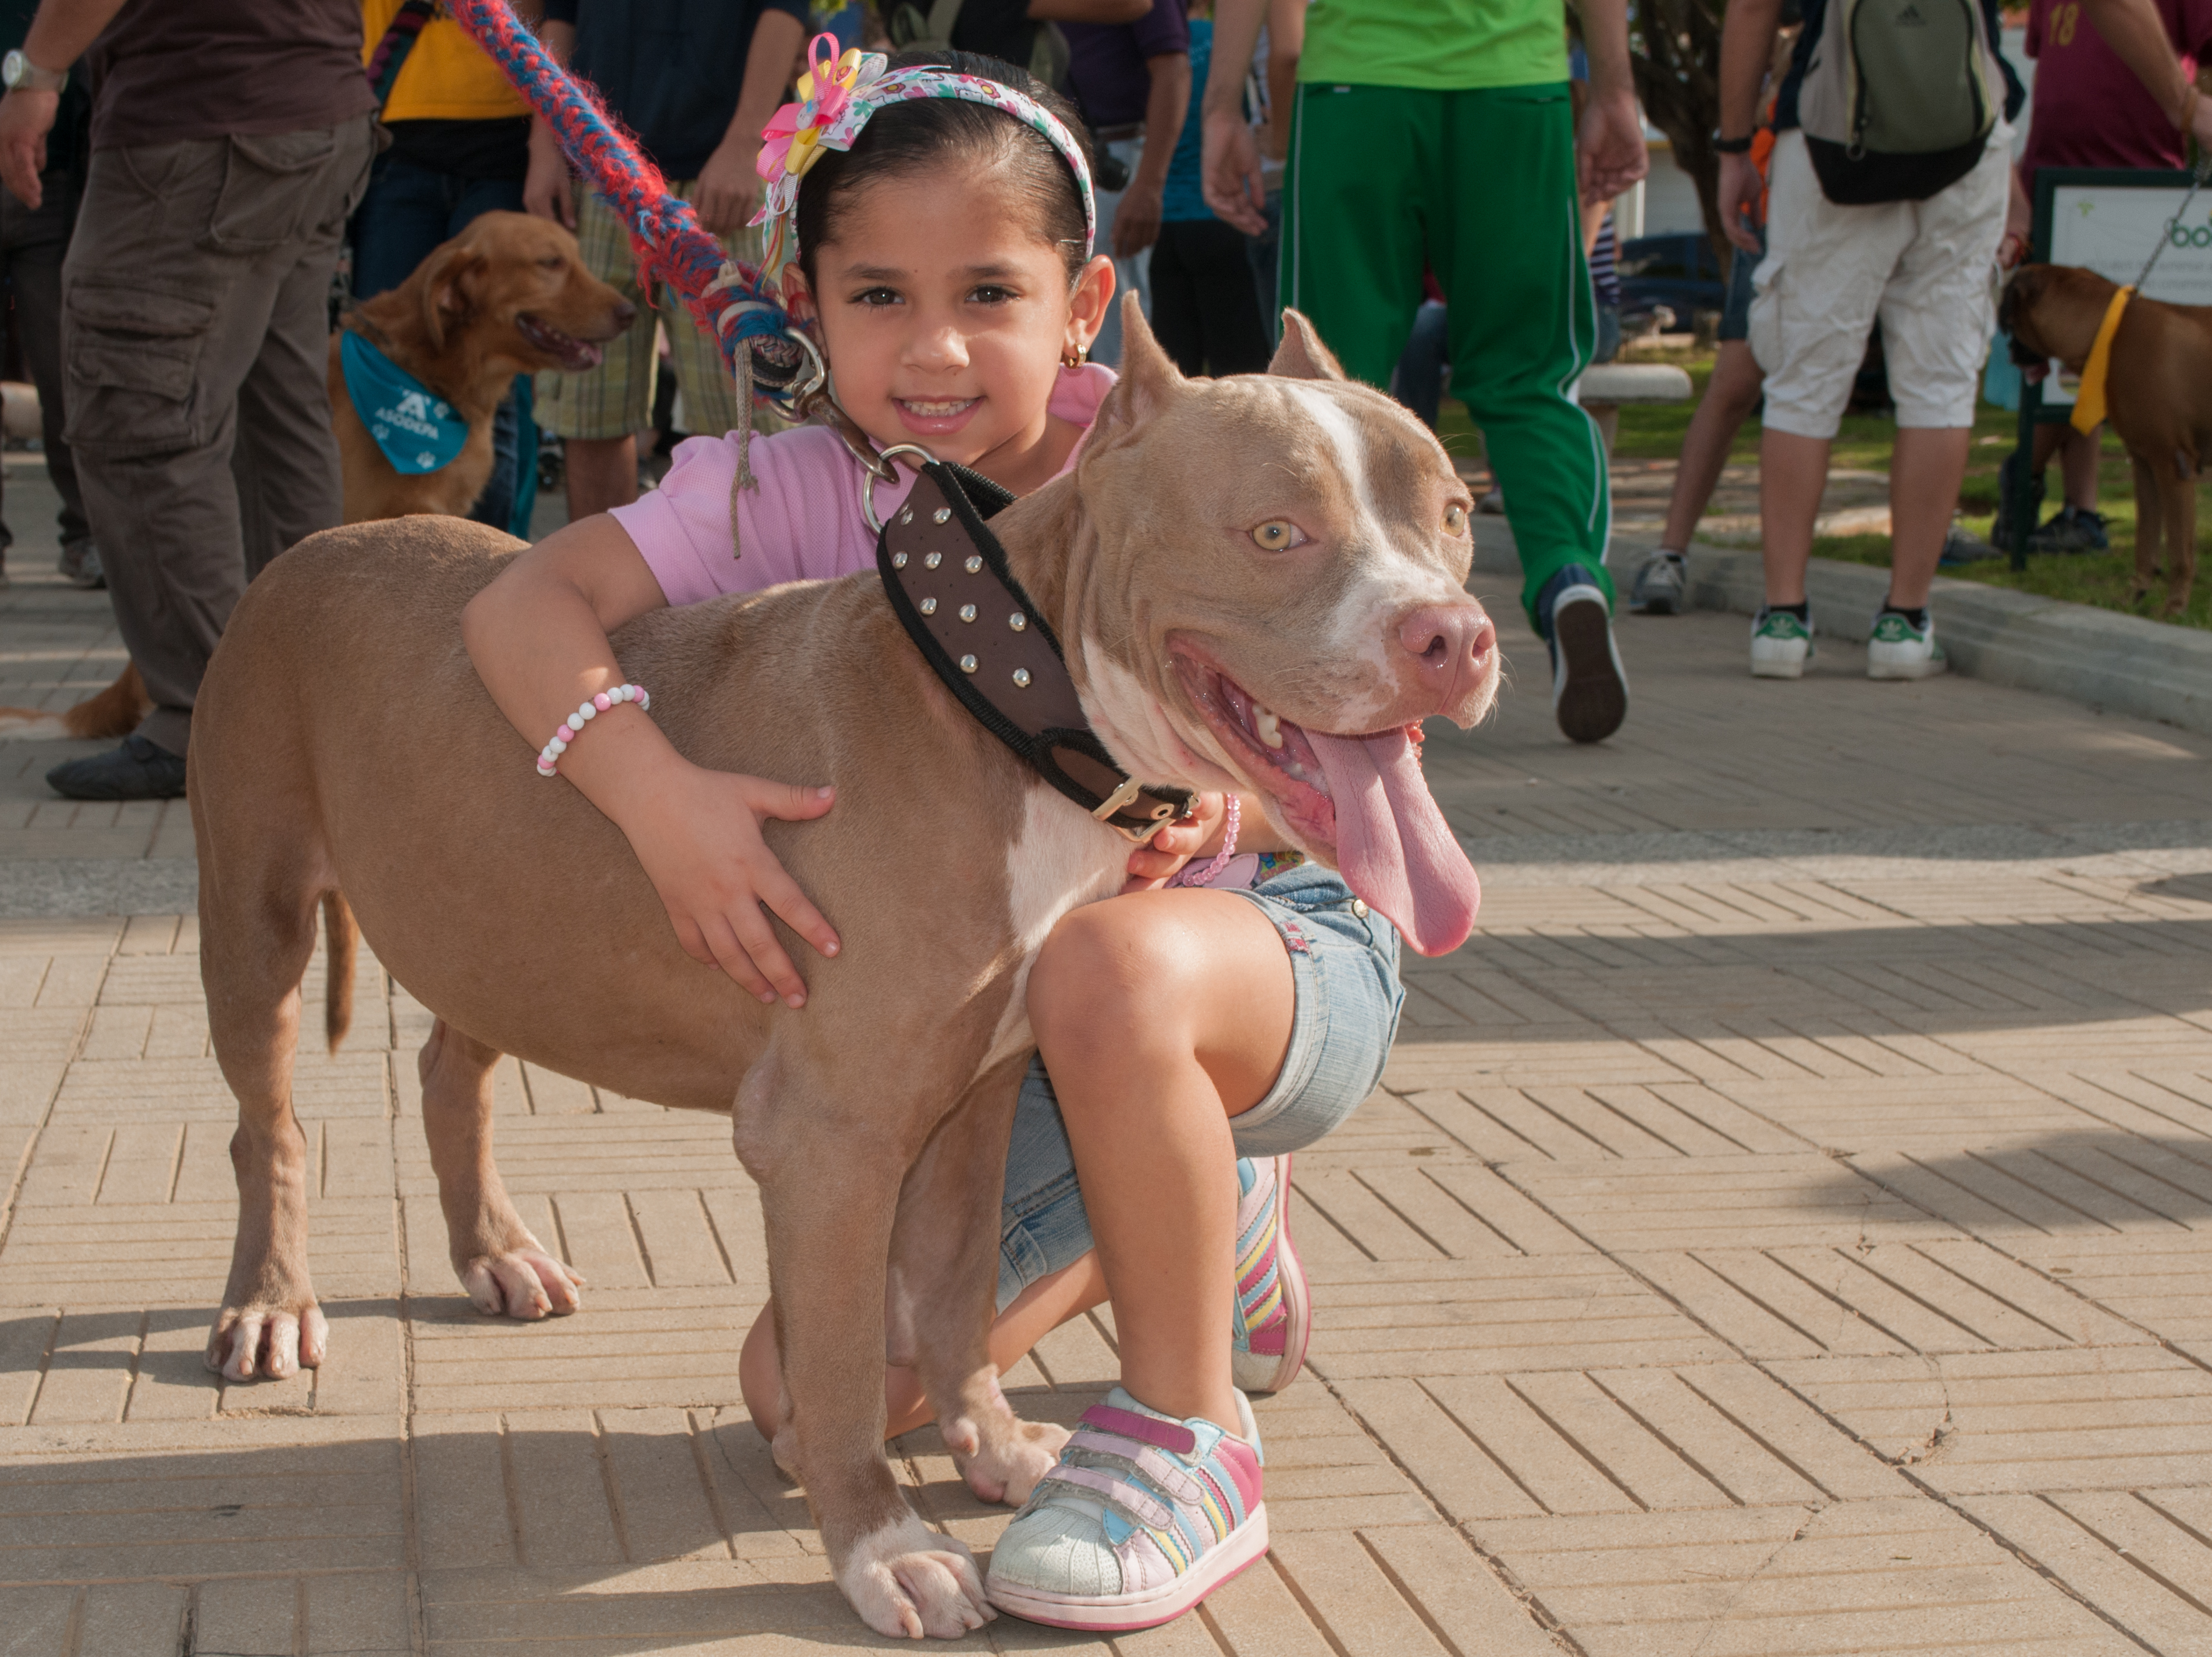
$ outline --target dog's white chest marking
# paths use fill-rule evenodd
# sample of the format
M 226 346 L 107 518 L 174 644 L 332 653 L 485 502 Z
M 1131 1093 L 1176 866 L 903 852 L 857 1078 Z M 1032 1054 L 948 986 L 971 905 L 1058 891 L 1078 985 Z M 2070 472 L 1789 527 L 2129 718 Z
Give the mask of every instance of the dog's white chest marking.
M 978 1075 L 1034 1044 L 1026 1007 L 1026 981 L 1039 950 L 1058 920 L 1074 907 L 1114 894 L 1123 878 L 1129 847 L 1117 834 L 1092 821 L 1048 786 L 1039 783 L 1024 789 L 1021 824 L 1007 851 L 1012 933 L 1019 957 L 1013 992 L 1000 1020 Z

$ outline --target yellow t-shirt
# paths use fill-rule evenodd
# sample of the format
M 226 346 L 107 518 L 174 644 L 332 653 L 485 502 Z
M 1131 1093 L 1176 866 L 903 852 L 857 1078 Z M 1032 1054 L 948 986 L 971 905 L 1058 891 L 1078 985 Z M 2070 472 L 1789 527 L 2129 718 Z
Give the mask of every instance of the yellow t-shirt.
M 420 119 L 479 120 L 527 116 L 531 108 L 498 67 L 452 17 L 441 14 L 424 26 L 403 66 L 381 114 L 386 122 Z M 364 66 L 400 9 L 401 0 L 362 0 Z

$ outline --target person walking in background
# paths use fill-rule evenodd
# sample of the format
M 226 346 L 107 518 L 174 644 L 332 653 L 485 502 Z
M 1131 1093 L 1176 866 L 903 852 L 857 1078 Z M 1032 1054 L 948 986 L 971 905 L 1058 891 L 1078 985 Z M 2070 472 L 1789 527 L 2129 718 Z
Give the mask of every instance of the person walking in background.
M 1100 246 L 1115 258 L 1117 292 L 1135 292 L 1148 319 L 1154 314 L 1149 274 L 1152 250 L 1160 231 L 1167 174 L 1190 102 L 1192 76 L 1186 0 L 1152 0 L 1147 15 L 1133 23 L 1107 25 L 1071 22 L 1062 26 L 1070 54 L 1068 78 L 1081 112 L 1104 157 L 1109 157 L 1128 171 L 1128 183 L 1120 190 L 1100 190 L 1096 197 Z M 1112 367 L 1119 363 L 1121 337 L 1119 305 L 1113 306 L 1091 352 L 1091 358 Z M 1252 47 L 1249 38 L 1235 61 L 1249 59 Z
M 548 0 L 541 37 L 551 55 L 593 83 L 673 186 L 734 258 L 757 264 L 763 255 L 759 233 L 748 228 L 763 189 L 755 166 L 762 130 L 785 98 L 807 32 L 808 0 L 739 0 L 729 5 L 693 5 L 684 0 Z M 754 416 L 737 404 L 735 386 L 718 344 L 665 289 L 641 290 L 620 217 L 592 191 L 577 199 L 556 139 L 541 116 L 531 125 L 525 209 L 576 229 L 586 267 L 642 309 L 658 311 L 684 396 L 686 428 L 692 435 L 722 435 Z M 536 379 L 536 418 L 564 441 L 567 505 L 572 520 L 632 502 L 638 495 L 636 434 L 650 426 L 656 367 L 655 328 L 640 324 L 609 343 L 601 366 L 581 373 L 547 373 Z
M 1219 376 L 1264 371 L 1273 351 L 1243 233 L 1219 220 L 1205 204 L 1200 181 L 1200 103 L 1209 72 L 1212 25 L 1210 17 L 1193 16 L 1188 23 L 1191 102 L 1165 178 L 1159 234 L 1151 260 L 1153 331 L 1184 374 Z
M 1625 0 L 1585 0 L 1580 14 L 1592 71 L 1589 106 L 1579 125 L 1570 117 L 1567 55 L 1553 0 L 1446 0 L 1419 9 L 1316 0 L 1307 15 L 1286 174 L 1279 299 L 1306 313 L 1353 377 L 1384 386 L 1407 341 L 1427 264 L 1445 294 L 1455 391 L 1481 428 L 1522 562 L 1524 607 L 1552 653 L 1554 713 L 1564 735 L 1582 743 L 1609 737 L 1626 718 L 1628 688 L 1611 631 L 1612 584 L 1604 562 L 1611 526 L 1605 453 L 1596 426 L 1566 393 L 1595 351 L 1597 322 L 1583 251 L 1578 200 L 1611 201 L 1649 167 L 1629 68 Z M 1260 157 L 1232 82 L 1212 82 L 1204 110 L 1206 197 L 1217 214 L 1251 234 L 1264 229 Z M 1263 0 L 1217 0 L 1213 50 L 1218 61 L 1243 61 L 1251 52 Z
M 1739 430 L 1759 403 L 1765 377 L 1747 342 L 1755 270 L 1765 247 L 1764 197 L 1757 220 L 1748 226 L 1757 250 L 1734 249 L 1714 367 L 1684 438 L 1659 547 L 1638 571 L 1632 586 L 1631 610 L 1636 613 L 1664 616 L 1688 608 L 1687 549 L 1720 477 Z M 1774 142 L 1772 107 L 1801 25 L 1795 0 L 1784 0 L 1783 21 L 1771 58 L 1758 130 L 1749 141 L 1747 152 L 1763 185 L 1767 177 Z
M 432 251 L 488 210 L 521 211 L 529 160 L 530 107 L 501 71 L 453 19 L 441 13 L 422 20 L 417 0 L 362 0 L 362 53 L 373 74 L 380 68 L 381 118 L 392 140 L 373 166 L 369 187 L 352 224 L 354 297 L 364 300 L 399 286 Z M 531 377 L 523 375 L 495 414 L 493 473 L 471 517 L 526 539 L 537 472 L 536 428 L 530 414 Z M 517 13 L 534 25 L 542 14 L 542 0 L 520 0 Z
M 43 206 L 42 165 L 64 76 L 94 45 L 90 164 L 62 280 L 67 434 L 120 631 L 154 705 L 137 730 L 115 750 L 56 766 L 46 780 L 69 798 L 121 799 L 181 796 L 193 707 L 205 665 L 246 582 L 281 550 L 342 518 L 340 466 L 326 390 L 330 288 L 345 222 L 363 193 L 375 144 L 373 94 L 362 70 L 360 0 L 42 0 L 0 110 L 0 179 L 29 209 Z
M 2025 250 L 2037 174 L 2044 167 L 2179 169 L 2188 165 L 2185 135 L 2088 19 L 2078 0 L 2032 0 L 2026 27 L 2025 50 L 2038 64 L 2027 140 L 2019 164 L 2020 185 L 2011 228 Z M 2061 456 L 2063 501 L 2050 519 L 2033 531 L 2028 547 L 2034 552 L 2100 552 L 2110 549 L 2106 520 L 2097 509 L 2099 455 L 2103 428 L 2082 434 L 2069 424 L 2040 424 L 2034 430 L 2032 464 L 2034 500 L 2040 504 L 2044 473 L 2054 454 Z M 2212 62 L 2212 0 L 2156 0 L 2157 20 L 2181 75 L 2193 76 L 2199 64 Z M 2000 476 L 2000 517 L 2008 517 L 2017 459 L 2008 458 Z M 1992 531 L 1998 546 L 2012 545 L 2008 521 Z
M 90 98 L 81 77 L 71 76 L 62 88 L 40 177 L 42 201 L 33 209 L 9 191 L 0 194 L 0 274 L 10 289 L 15 331 L 26 368 L 39 395 L 46 467 L 61 501 L 59 515 L 60 572 L 79 588 L 97 588 L 106 584 L 64 430 L 65 402 L 62 359 L 62 267 L 78 208 L 88 153 Z M 36 9 L 35 0 L 7 0 L 0 8 L 0 53 L 20 52 Z M 0 522 L 0 555 L 13 543 L 12 533 Z

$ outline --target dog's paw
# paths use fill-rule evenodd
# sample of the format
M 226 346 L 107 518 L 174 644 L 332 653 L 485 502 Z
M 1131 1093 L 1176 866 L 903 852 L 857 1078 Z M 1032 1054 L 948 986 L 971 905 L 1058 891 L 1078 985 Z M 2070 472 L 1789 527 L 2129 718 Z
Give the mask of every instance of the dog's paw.
M 250 1381 L 258 1376 L 283 1380 L 302 1368 L 317 1369 L 322 1364 L 328 1347 L 328 1323 L 309 1291 L 288 1304 L 251 1303 L 223 1306 L 212 1327 L 204 1358 L 208 1368 L 233 1382 Z
M 956 1639 L 995 1618 L 997 1613 L 989 1606 L 973 1555 L 963 1542 L 930 1531 L 910 1513 L 854 1544 L 834 1569 L 838 1585 L 860 1617 L 878 1633 L 894 1637 Z
M 505 1315 L 527 1321 L 574 1313 L 580 1304 L 580 1287 L 586 1281 L 582 1275 L 544 1251 L 532 1240 L 499 1253 L 473 1256 L 458 1269 L 461 1285 L 477 1310 L 489 1316 Z
M 1057 1462 L 1061 1449 L 1072 1435 L 1069 1429 L 1051 1423 L 1025 1421 L 1009 1413 L 988 1432 L 983 1432 L 972 1418 L 963 1417 L 941 1429 L 947 1447 L 971 1490 L 981 1499 L 1018 1506 L 1027 1500 L 1036 1484 Z

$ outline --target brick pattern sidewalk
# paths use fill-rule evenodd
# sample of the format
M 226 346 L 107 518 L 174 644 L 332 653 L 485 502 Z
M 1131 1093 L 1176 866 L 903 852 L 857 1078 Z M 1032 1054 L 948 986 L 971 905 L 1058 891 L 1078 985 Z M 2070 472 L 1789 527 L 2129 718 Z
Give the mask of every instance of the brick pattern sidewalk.
M 1550 730 L 1540 647 L 1501 615 L 1522 685 L 1488 728 L 1431 737 L 1429 773 L 1488 881 L 1483 932 L 1450 959 L 1411 963 L 1405 1025 L 1383 1087 L 1346 1129 L 1298 1161 L 1296 1224 L 1320 1308 L 1310 1373 L 1261 1405 L 1275 1551 L 1190 1618 L 1119 1645 L 1129 1653 L 1386 1657 L 2212 1650 L 2212 742 L 1966 681 L 1869 686 L 1852 651 L 1828 649 L 1805 684 L 1757 686 L 1743 676 L 1741 621 L 1703 616 L 1624 626 L 1636 704 L 1621 739 L 1574 750 Z M 57 856 L 179 860 L 172 809 L 125 850 L 44 840 L 38 807 L 1 825 L 0 1155 L 12 1174 L 0 1239 L 0 1653 L 31 1657 L 255 1654 L 746 1653 L 876 1645 L 830 1586 L 817 1539 L 737 1401 L 736 1349 L 766 1290 L 756 1200 L 719 1120 L 659 1111 L 507 1061 L 499 1074 L 501 1162 L 532 1226 L 592 1279 L 580 1316 L 532 1327 L 479 1319 L 453 1287 L 422 1136 L 413 1056 L 428 1016 L 364 959 L 356 1031 L 339 1057 L 301 1059 L 298 1103 L 313 1145 L 313 1265 L 333 1322 L 330 1364 L 287 1383 L 219 1387 L 198 1357 L 232 1233 L 231 1100 L 208 1048 L 189 917 L 67 918 L 68 893 L 9 875 Z M 1115 1374 L 1110 1314 L 1062 1328 L 1008 1380 L 1023 1409 L 1070 1421 Z M 929 1430 L 899 1443 L 896 1464 L 927 1514 L 981 1549 L 1005 1520 L 970 1499 Z M 998 1651 L 1096 1644 L 1002 1620 L 987 1637 Z M 0 746 L 24 800 L 52 750 Z

